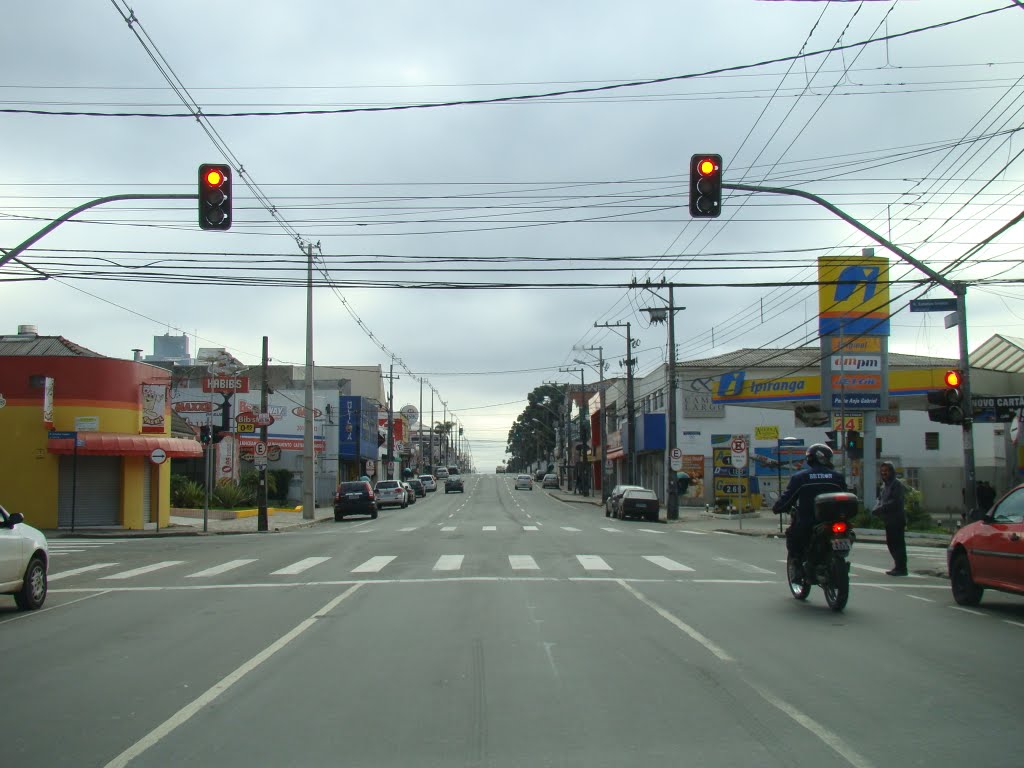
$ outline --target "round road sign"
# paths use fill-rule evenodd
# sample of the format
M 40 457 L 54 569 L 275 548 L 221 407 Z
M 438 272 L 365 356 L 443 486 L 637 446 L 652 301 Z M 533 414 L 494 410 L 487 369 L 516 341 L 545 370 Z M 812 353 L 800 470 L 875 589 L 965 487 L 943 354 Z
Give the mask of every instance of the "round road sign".
M 254 446 L 254 455 L 257 457 L 263 457 L 267 455 L 267 443 L 261 441 L 257 441 Z
M 163 463 L 167 459 L 167 455 L 165 451 L 161 448 L 156 448 L 150 453 L 150 458 L 153 463 L 159 465 Z

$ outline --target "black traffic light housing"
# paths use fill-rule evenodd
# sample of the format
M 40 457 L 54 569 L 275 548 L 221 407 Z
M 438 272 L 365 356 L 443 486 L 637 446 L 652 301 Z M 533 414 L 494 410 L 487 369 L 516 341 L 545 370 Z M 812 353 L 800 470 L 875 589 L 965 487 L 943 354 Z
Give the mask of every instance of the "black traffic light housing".
M 851 459 L 863 459 L 863 437 L 859 431 L 853 430 L 846 431 L 845 443 L 847 456 Z
M 929 405 L 928 414 L 930 421 L 946 424 L 963 424 L 965 417 L 963 404 L 962 375 L 959 370 L 949 370 L 945 375 L 944 379 L 946 387 L 942 390 L 928 392 L 927 397 Z
M 691 216 L 695 218 L 707 218 L 718 217 L 721 212 L 722 184 L 722 156 L 715 154 L 696 154 L 691 157 L 690 166 L 689 197 L 689 208 Z
M 826 431 L 826 445 L 835 452 L 838 448 L 838 441 L 837 443 L 838 431 Z
M 210 427 L 205 425 L 200 427 L 200 440 L 201 444 L 205 445 L 209 445 L 212 440 L 212 433 Z
M 232 190 L 231 167 L 225 164 L 203 164 L 199 166 L 198 183 L 198 216 L 200 228 L 206 230 L 229 230 L 232 223 Z

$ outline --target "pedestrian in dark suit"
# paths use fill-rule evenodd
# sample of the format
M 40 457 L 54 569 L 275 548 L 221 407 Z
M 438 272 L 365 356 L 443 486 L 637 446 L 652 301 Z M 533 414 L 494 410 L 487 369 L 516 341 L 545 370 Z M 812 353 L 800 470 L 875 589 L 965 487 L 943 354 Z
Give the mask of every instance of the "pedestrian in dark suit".
M 908 576 L 905 537 L 906 517 L 904 507 L 904 487 L 896 476 L 894 465 L 890 462 L 882 462 L 880 469 L 882 484 L 876 505 L 872 513 L 881 517 L 885 525 L 887 547 L 894 561 L 894 568 L 886 572 L 890 576 Z

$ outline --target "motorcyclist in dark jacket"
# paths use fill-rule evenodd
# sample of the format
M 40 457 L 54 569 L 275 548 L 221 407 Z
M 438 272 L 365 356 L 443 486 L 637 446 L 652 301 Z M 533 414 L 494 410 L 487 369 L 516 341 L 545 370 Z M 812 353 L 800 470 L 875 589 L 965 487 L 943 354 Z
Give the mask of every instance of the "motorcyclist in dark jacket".
M 815 521 L 814 499 L 820 494 L 847 491 L 845 476 L 832 467 L 833 452 L 826 444 L 814 444 L 807 448 L 806 455 L 807 466 L 791 476 L 787 489 L 773 506 L 773 513 L 780 514 L 795 506 L 791 523 L 786 532 L 788 554 L 802 564 L 813 532 Z

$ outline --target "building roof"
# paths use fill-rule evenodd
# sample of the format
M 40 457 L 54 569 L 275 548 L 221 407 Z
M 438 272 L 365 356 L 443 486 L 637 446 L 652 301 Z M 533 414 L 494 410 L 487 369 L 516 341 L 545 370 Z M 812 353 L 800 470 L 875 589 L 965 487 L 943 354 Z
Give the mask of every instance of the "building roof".
M 14 356 L 25 357 L 44 357 L 69 356 L 103 358 L 106 356 L 83 347 L 61 336 L 40 336 L 23 334 L 17 335 L 0 336 L 0 357 Z
M 796 370 L 819 367 L 822 354 L 819 346 L 808 346 L 797 348 L 746 348 L 704 359 L 681 361 L 677 364 L 682 368 L 705 369 L 723 368 L 736 370 L 750 368 L 783 368 L 789 370 Z M 951 367 L 957 364 L 956 360 L 890 352 L 888 358 L 890 367 L 913 368 Z
M 1024 371 L 1024 339 L 995 334 L 983 343 L 974 351 L 970 355 L 970 364 L 972 368 L 980 368 L 998 371 L 1018 373 Z

